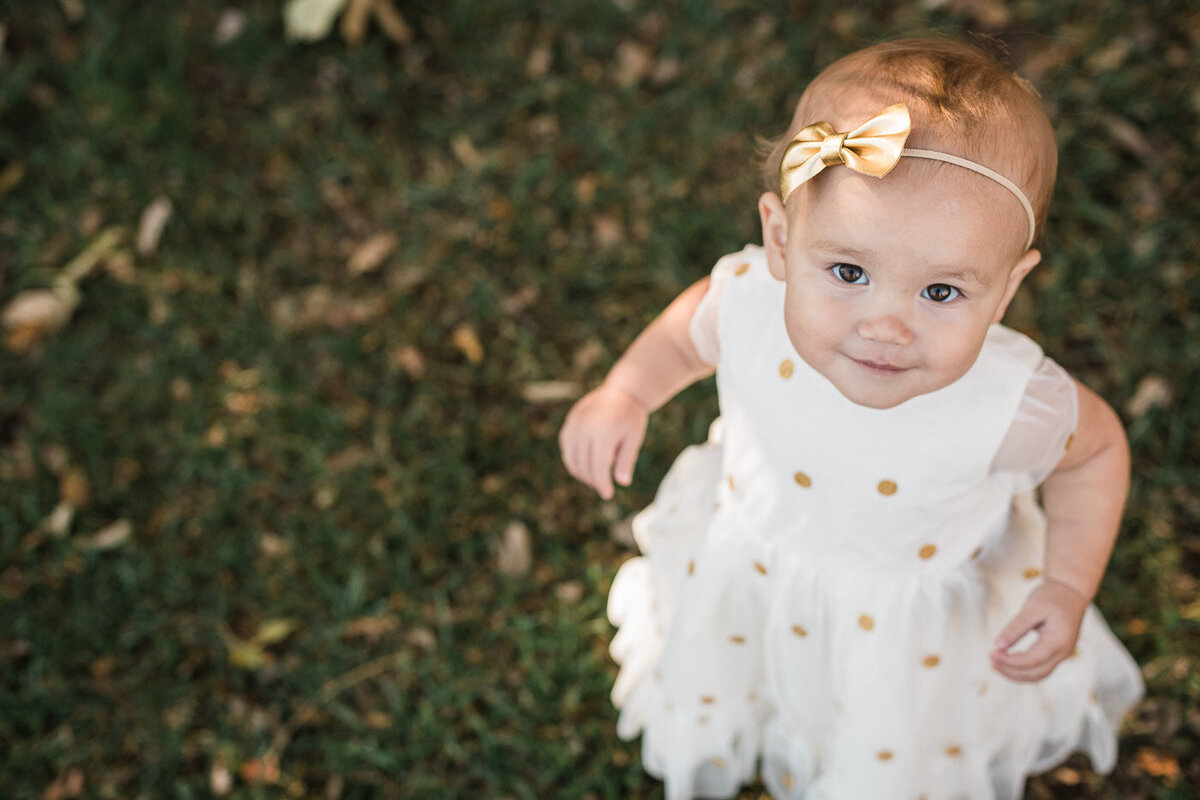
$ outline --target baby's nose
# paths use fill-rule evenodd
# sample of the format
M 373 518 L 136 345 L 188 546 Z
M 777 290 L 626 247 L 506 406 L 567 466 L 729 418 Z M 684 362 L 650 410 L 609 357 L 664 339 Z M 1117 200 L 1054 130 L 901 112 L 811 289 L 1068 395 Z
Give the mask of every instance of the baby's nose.
M 913 334 L 910 328 L 898 317 L 892 314 L 886 314 L 861 321 L 858 326 L 858 335 L 866 340 L 890 345 L 907 346 L 913 342 Z

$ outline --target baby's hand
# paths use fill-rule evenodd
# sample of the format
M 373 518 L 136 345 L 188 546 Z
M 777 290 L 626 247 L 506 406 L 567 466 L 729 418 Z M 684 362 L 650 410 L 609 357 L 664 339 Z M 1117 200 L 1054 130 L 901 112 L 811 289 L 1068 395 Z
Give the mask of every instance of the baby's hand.
M 1018 613 L 997 638 L 995 650 L 991 654 L 993 668 L 1013 680 L 1031 682 L 1040 680 L 1050 674 L 1057 664 L 1073 652 L 1083 615 L 1088 605 L 1089 600 L 1076 590 L 1058 581 L 1047 579 L 1031 593 Z M 1036 631 L 1034 644 L 1028 647 L 1012 646 Z
M 621 485 L 630 485 L 638 452 L 646 431 L 649 412 L 641 402 L 623 390 L 603 384 L 579 400 L 568 413 L 559 437 L 563 460 L 570 474 L 592 487 L 606 500 L 613 496 L 612 477 Z

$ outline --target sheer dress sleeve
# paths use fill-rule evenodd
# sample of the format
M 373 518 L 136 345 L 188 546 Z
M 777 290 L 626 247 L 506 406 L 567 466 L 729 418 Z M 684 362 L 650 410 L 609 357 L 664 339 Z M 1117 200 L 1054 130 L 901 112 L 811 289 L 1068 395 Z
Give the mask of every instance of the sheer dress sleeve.
M 993 470 L 1026 474 L 1030 479 L 1029 489 L 1036 487 L 1054 470 L 1067 450 L 1078 423 L 1078 397 L 1075 381 L 1063 368 L 1049 358 L 1044 358 L 1030 380 L 1010 428 L 993 462 Z
M 693 345 L 704 362 L 714 367 L 718 364 L 720 352 L 718 334 L 718 311 L 720 298 L 729 279 L 739 269 L 745 271 L 748 263 L 735 254 L 721 259 L 712 270 L 710 283 L 707 291 L 695 311 L 689 326 L 689 332 Z

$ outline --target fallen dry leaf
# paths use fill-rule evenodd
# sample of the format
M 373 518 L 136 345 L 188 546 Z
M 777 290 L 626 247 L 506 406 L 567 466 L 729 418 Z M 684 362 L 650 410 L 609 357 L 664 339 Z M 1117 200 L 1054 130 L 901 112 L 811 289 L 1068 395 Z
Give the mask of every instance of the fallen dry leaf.
M 553 61 L 553 55 L 549 45 L 540 41 L 531 48 L 525 67 L 527 79 L 536 80 L 544 76 L 548 73 Z
M 59 482 L 59 494 L 62 501 L 76 508 L 84 508 L 88 505 L 91 495 L 90 484 L 85 474 L 78 468 L 69 468 L 62 473 Z
M 300 625 L 296 620 L 288 618 L 277 618 L 263 621 L 259 626 L 253 638 L 254 642 L 259 645 L 268 646 L 282 641 L 292 634 Z
M 550 403 L 576 399 L 582 392 L 581 386 L 576 381 L 542 381 L 527 383 L 522 390 L 522 396 L 526 401 L 535 404 Z
M 377 269 L 396 248 L 399 243 L 399 237 L 389 231 L 375 234 L 356 247 L 349 259 L 347 267 L 350 276 L 357 276 Z
M 68 532 L 75 513 L 75 508 L 67 502 L 60 502 L 54 509 L 40 524 L 41 529 L 51 536 L 57 538 L 63 538 Z
M 273 757 L 251 759 L 243 763 L 239 771 L 242 779 L 251 784 L 277 784 L 281 776 L 279 765 L 277 759 Z
M 477 150 L 468 135 L 460 132 L 451 139 L 451 149 L 453 153 L 463 166 L 473 171 L 479 170 L 486 162 L 486 157 Z
M 521 577 L 529 572 L 532 562 L 530 535 L 528 527 L 520 520 L 508 522 L 496 547 L 496 570 L 507 577 Z
M 413 31 L 395 6 L 392 0 L 374 0 L 373 8 L 376 22 L 387 37 L 397 44 L 410 44 L 414 37 Z
M 1161 749 L 1143 745 L 1136 753 L 1133 762 L 1147 774 L 1162 779 L 1169 785 L 1174 785 L 1178 780 L 1181 770 L 1177 759 L 1171 754 Z
M 362 638 L 374 643 L 387 634 L 397 629 L 400 621 L 394 616 L 385 615 L 385 616 L 362 617 L 349 621 L 343 628 L 343 636 L 350 638 Z
M 61 290 L 39 289 L 31 289 L 19 293 L 6 305 L 0 319 L 5 330 L 10 332 L 27 331 L 37 336 L 56 331 L 66 323 L 78 302 L 77 294 Z
M 555 594 L 558 599 L 564 603 L 571 605 L 578 603 L 582 599 L 584 592 L 584 585 L 579 581 L 571 580 L 562 582 L 555 587 Z
M 344 41 L 353 46 L 359 46 L 365 38 L 366 30 L 374 0 L 349 0 L 340 23 L 340 32 Z
M 421 352 L 411 345 L 406 345 L 399 348 L 393 352 L 392 359 L 393 363 L 400 368 L 413 380 L 420 380 L 425 375 L 425 362 Z
M 1156 408 L 1169 406 L 1172 401 L 1172 392 L 1169 384 L 1162 377 L 1155 375 L 1147 375 L 1141 379 L 1132 397 L 1126 406 L 1127 413 L 1133 417 L 1141 417 Z
M 0 171 L 0 195 L 6 194 L 14 189 L 20 184 L 25 174 L 25 167 L 23 162 L 12 162 Z
M 653 65 L 653 59 L 649 50 L 641 44 L 631 41 L 623 41 L 617 45 L 615 79 L 620 87 L 629 87 L 637 84 L 647 75 Z
M 239 37 L 245 28 L 246 20 L 246 12 L 236 8 L 226 8 L 221 13 L 214 28 L 213 41 L 220 47 L 231 43 Z
M 158 196 L 143 211 L 140 218 L 136 242 L 136 250 L 139 255 L 144 256 L 152 255 L 157 249 L 166 225 L 173 213 L 173 205 L 170 199 L 164 196 Z
M 43 790 L 41 800 L 66 800 L 79 797 L 83 794 L 85 786 L 84 773 L 78 768 L 73 768 L 65 775 L 59 777 Z
M 289 0 L 283 11 L 286 37 L 290 40 L 312 42 L 325 38 L 330 31 L 337 16 L 344 8 L 346 0 Z
M 484 349 L 474 329 L 469 325 L 465 323 L 458 326 L 452 333 L 451 340 L 455 347 L 473 364 L 481 364 L 484 359 Z
M 219 763 L 214 763 L 210 769 L 209 780 L 210 790 L 214 796 L 221 797 L 226 795 L 233 789 L 233 778 L 228 768 Z
M 624 241 L 625 237 L 624 227 L 620 220 L 610 214 L 597 214 L 593 219 L 593 239 L 596 246 L 602 249 L 607 249 L 620 244 Z
M 122 545 L 129 539 L 132 533 L 132 524 L 127 519 L 120 519 L 104 527 L 91 536 L 81 540 L 78 545 L 85 549 L 104 551 L 113 549 Z
M 436 638 L 432 632 L 425 628 L 414 628 L 407 633 L 406 637 L 406 641 L 410 644 L 421 649 L 429 651 L 436 649 Z

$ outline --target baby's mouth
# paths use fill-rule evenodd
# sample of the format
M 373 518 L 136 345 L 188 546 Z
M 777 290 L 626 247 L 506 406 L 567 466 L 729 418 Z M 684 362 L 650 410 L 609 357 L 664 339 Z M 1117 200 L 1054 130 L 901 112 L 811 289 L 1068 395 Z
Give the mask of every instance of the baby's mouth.
M 908 367 L 903 367 L 884 362 L 862 359 L 852 358 L 853 361 L 864 368 L 874 373 L 882 375 L 892 375 L 907 371 Z

